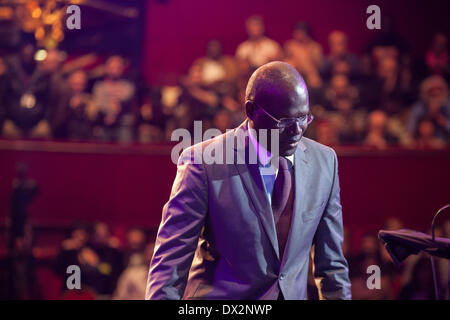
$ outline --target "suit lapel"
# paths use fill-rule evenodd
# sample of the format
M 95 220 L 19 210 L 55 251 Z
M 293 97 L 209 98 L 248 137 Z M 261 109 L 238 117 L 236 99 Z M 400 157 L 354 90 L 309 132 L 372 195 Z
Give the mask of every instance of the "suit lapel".
M 265 189 L 259 169 L 258 164 L 250 164 L 249 161 L 245 161 L 245 164 L 240 164 L 235 161 L 235 164 L 250 199 L 253 204 L 259 219 L 270 241 L 278 259 L 279 259 L 279 253 L 277 235 L 273 216 L 272 209 L 265 193 Z M 234 146 L 236 146 L 235 151 L 245 155 L 246 159 L 248 159 L 248 145 L 247 124 L 247 120 L 236 129 L 235 133 L 235 137 L 237 137 L 236 133 L 239 130 L 245 130 L 245 135 L 239 135 L 239 138 L 245 137 L 245 143 L 240 146 L 246 149 L 241 150 L 235 140 Z

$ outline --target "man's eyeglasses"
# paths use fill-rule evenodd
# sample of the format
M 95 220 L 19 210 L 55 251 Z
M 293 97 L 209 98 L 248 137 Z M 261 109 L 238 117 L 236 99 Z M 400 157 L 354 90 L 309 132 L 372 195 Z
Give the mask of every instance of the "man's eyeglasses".
M 314 116 L 310 113 L 307 114 L 300 117 L 292 118 L 284 118 L 278 119 L 273 116 L 269 113 L 263 108 L 259 106 L 258 106 L 253 102 L 256 107 L 260 109 L 267 115 L 276 122 L 277 122 L 277 127 L 280 128 L 288 128 L 295 124 L 296 123 L 301 126 L 306 124 L 307 125 L 311 123 L 314 118 Z

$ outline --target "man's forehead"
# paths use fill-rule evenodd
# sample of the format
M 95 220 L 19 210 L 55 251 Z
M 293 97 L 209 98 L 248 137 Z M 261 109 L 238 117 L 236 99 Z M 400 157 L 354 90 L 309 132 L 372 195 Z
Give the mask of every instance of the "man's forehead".
M 307 87 L 303 84 L 299 83 L 297 85 L 276 90 L 272 86 L 272 90 L 266 94 L 261 102 L 264 106 L 275 114 L 285 117 L 291 117 L 300 116 L 309 112 L 309 105 Z

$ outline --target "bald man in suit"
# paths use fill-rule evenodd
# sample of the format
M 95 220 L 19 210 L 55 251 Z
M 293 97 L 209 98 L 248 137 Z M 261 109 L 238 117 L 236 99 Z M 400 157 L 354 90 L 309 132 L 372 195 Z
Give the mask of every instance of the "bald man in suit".
M 302 78 L 291 65 L 280 62 L 273 62 L 262 66 L 253 73 L 247 85 L 245 106 L 247 118 L 239 127 L 224 134 L 187 148 L 179 157 L 177 173 L 169 200 L 164 206 L 153 258 L 150 267 L 146 295 L 146 299 L 307 299 L 307 282 L 310 251 L 313 246 L 314 276 L 322 299 L 351 299 L 347 262 L 342 252 L 343 228 L 337 158 L 334 150 L 302 136 L 313 117 L 310 113 L 307 88 Z M 234 161 L 196 161 L 196 154 L 205 154 L 206 149 Z M 275 133 L 276 139 L 262 139 L 261 128 Z M 233 148 L 227 148 L 231 140 Z

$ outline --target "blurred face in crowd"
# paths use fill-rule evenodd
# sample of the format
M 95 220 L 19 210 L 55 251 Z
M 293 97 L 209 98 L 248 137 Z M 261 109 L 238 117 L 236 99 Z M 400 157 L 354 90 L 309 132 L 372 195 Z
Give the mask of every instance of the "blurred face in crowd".
M 108 241 L 110 236 L 110 232 L 109 228 L 107 224 L 102 222 L 98 222 L 100 223 L 96 223 L 94 229 L 94 237 L 96 241 L 101 243 L 105 243 Z
M 61 55 L 59 51 L 55 50 L 48 50 L 46 58 L 42 61 L 41 65 L 41 69 L 46 72 L 51 73 L 56 72 L 58 69 L 60 65 L 61 59 Z
M 419 136 L 422 138 L 428 139 L 434 137 L 435 132 L 435 128 L 434 123 L 430 120 L 424 120 L 422 121 L 421 121 L 418 127 Z
M 200 63 L 196 63 L 190 68 L 189 73 L 189 82 L 192 84 L 198 85 L 202 83 L 203 68 L 201 64 Z
M 442 53 L 447 51 L 447 38 L 443 33 L 439 33 L 435 35 L 433 41 L 432 48 L 435 53 Z
M 387 78 L 392 77 L 397 75 L 398 71 L 398 64 L 397 59 L 396 59 L 392 57 L 386 57 L 382 59 L 381 59 L 379 63 L 378 71 L 378 75 L 383 78 Z
M 213 124 L 214 127 L 218 129 L 223 133 L 225 133 L 226 129 L 230 129 L 231 127 L 231 118 L 229 112 L 225 110 L 220 110 L 222 111 L 218 111 L 214 117 Z
M 208 57 L 209 57 L 212 59 L 219 59 L 222 55 L 222 47 L 219 41 L 215 40 L 213 40 L 208 43 L 207 52 Z
M 0 58 L 0 76 L 2 76 L 6 71 L 6 66 L 4 62 L 4 60 L 1 56 Z
M 293 38 L 299 42 L 306 43 L 304 42 L 308 42 L 311 40 L 309 32 L 309 28 L 308 25 L 302 22 L 299 22 L 294 29 L 293 34 Z
M 335 101 L 335 108 L 341 112 L 342 113 L 347 113 L 351 112 L 354 106 L 354 104 L 351 98 L 347 97 L 342 97 L 344 98 L 340 98 Z
M 333 75 L 349 75 L 351 70 L 351 66 L 350 66 L 349 62 L 343 59 L 339 59 L 336 61 L 334 61 L 332 71 Z
M 375 62 L 379 62 L 385 58 L 389 58 L 398 59 L 400 54 L 399 50 L 394 46 L 378 46 L 374 48 L 372 52 L 373 58 Z
M 89 235 L 87 230 L 83 228 L 77 228 L 73 230 L 71 234 L 72 239 L 78 243 L 78 244 L 82 245 L 84 244 L 88 241 Z
M 264 34 L 264 24 L 262 18 L 258 17 L 251 17 L 246 21 L 246 25 L 247 33 L 250 39 L 257 39 L 263 36 Z
M 84 90 L 86 86 L 87 77 L 85 72 L 81 70 L 73 72 L 69 78 L 69 85 L 73 93 L 82 93 Z
M 347 40 L 346 36 L 343 32 L 339 31 L 334 31 L 329 35 L 329 40 L 330 54 L 334 56 L 340 56 L 344 55 L 347 51 Z
M 422 99 L 426 102 L 428 106 L 431 110 L 429 111 L 438 111 L 445 103 L 448 97 L 448 88 L 447 84 L 442 76 L 434 75 L 424 80 L 421 85 L 421 93 Z
M 281 62 L 271 62 L 257 69 L 250 78 L 246 91 L 246 112 L 255 130 L 264 129 L 278 129 L 277 122 L 266 114 L 262 109 L 277 119 L 286 118 L 295 118 L 307 115 L 310 113 L 307 87 L 303 79 L 291 65 Z M 290 127 L 284 128 L 279 128 L 279 151 L 281 156 L 289 156 L 294 153 L 303 134 L 307 127 L 307 122 L 300 124 L 294 122 Z M 269 138 L 267 148 L 271 151 L 270 140 Z
M 34 61 L 35 47 L 31 44 L 26 44 L 21 50 L 21 55 L 22 61 L 27 62 L 32 62 Z
M 391 217 L 387 219 L 385 223 L 384 229 L 389 230 L 398 230 L 403 228 L 403 224 L 402 221 L 395 217 Z
M 445 90 L 444 87 L 438 84 L 434 84 L 434 85 L 430 87 L 427 91 L 427 96 L 432 99 L 441 98 L 444 94 Z
M 387 119 L 387 117 L 385 113 L 381 111 L 377 110 L 378 111 L 373 111 L 369 116 L 369 127 L 371 131 L 377 131 L 381 132 L 384 131 L 386 125 Z
M 371 235 L 367 235 L 362 238 L 361 247 L 361 251 L 366 254 L 373 254 L 377 253 L 378 249 L 379 249 L 378 240 L 375 236 Z
M 145 234 L 142 230 L 136 229 L 131 229 L 127 234 L 127 244 L 130 249 L 137 249 L 135 250 L 141 249 L 144 244 L 146 239 Z
M 309 37 L 305 30 L 297 29 L 295 31 L 294 29 L 293 35 L 294 39 L 295 39 L 300 42 L 306 42 L 309 38 Z
M 326 121 L 324 121 L 317 124 L 316 129 L 317 140 L 318 142 L 329 146 L 334 145 L 336 145 L 338 142 L 336 131 L 334 126 L 332 122 Z
M 106 73 L 109 78 L 114 79 L 118 79 L 122 76 L 124 69 L 125 65 L 124 64 L 124 60 L 119 56 L 112 56 L 107 60 L 106 65 Z
M 349 82 L 347 77 L 343 75 L 335 75 L 331 80 L 331 87 L 337 96 L 342 96 L 347 94 L 349 87 Z

